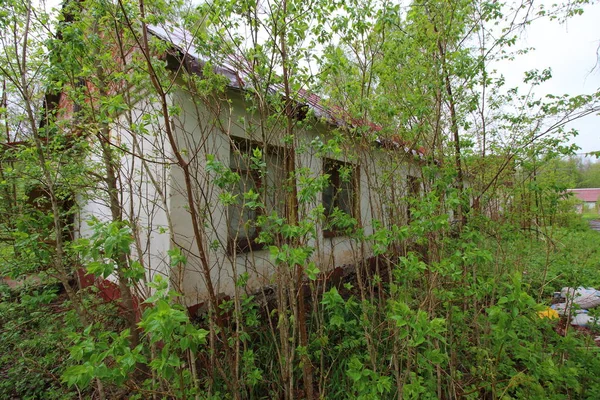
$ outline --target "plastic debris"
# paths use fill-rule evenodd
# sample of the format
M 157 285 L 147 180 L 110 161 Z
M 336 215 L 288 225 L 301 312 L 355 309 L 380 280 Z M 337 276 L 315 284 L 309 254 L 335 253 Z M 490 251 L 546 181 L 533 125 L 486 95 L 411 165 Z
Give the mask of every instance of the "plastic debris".
M 571 325 L 586 327 L 587 327 L 600 324 L 600 320 L 596 317 L 593 317 L 588 314 L 587 311 L 583 310 L 584 312 L 578 314 L 574 316 L 571 320 Z
M 582 309 L 588 309 L 600 306 L 600 291 L 593 288 L 578 287 L 577 289 L 566 287 L 561 290 L 561 297 L 566 298 L 567 302 L 578 306 Z
M 593 288 L 578 287 L 578 288 L 565 287 L 559 292 L 555 292 L 553 296 L 555 301 L 563 301 L 559 303 L 553 304 L 550 308 L 555 311 L 558 315 L 571 317 L 571 325 L 586 327 L 596 325 L 600 325 L 600 318 L 588 315 L 588 309 L 594 308 L 600 306 L 600 291 Z

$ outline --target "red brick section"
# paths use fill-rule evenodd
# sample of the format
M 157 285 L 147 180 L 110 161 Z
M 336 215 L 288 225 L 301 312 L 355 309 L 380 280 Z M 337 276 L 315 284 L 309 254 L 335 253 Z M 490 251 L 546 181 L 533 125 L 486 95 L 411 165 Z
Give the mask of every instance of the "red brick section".
M 107 302 L 116 302 L 121 309 L 124 310 L 119 301 L 121 296 L 118 285 L 115 283 L 106 279 L 98 278 L 91 274 L 86 273 L 86 271 L 81 267 L 77 272 L 80 284 L 82 288 L 93 286 L 98 288 L 100 297 Z M 143 311 L 143 301 L 134 295 L 133 298 L 133 305 L 136 311 L 136 317 L 139 322 Z

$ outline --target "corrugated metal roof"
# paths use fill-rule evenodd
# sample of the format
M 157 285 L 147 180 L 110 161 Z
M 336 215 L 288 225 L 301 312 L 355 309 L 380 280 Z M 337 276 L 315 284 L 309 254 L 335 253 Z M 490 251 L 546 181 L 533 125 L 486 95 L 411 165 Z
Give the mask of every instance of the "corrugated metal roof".
M 578 189 L 567 189 L 567 192 L 574 193 L 575 197 L 585 202 L 597 202 L 600 197 L 600 188 L 580 188 Z
M 320 96 L 301 88 L 297 93 L 297 100 L 311 109 L 316 117 L 324 119 L 330 124 L 340 127 L 350 126 L 355 127 L 367 127 L 371 130 L 377 132 L 381 130 L 381 126 L 370 121 L 352 118 L 348 112 L 339 106 L 326 105 L 324 100 Z M 148 31 L 157 37 L 171 44 L 185 56 L 187 64 L 192 66 L 195 72 L 200 73 L 208 60 L 201 53 L 193 42 L 193 35 L 186 30 L 178 27 L 165 25 L 161 26 L 155 25 L 147 25 Z M 243 90 L 251 88 L 249 78 L 251 71 L 251 66 L 245 58 L 232 55 L 224 55 L 218 66 L 214 67 L 214 72 L 228 78 L 230 87 Z M 389 138 L 378 138 L 374 141 L 383 147 L 399 150 L 403 150 L 408 154 L 418 157 L 423 158 L 426 152 L 424 148 L 414 149 L 410 148 L 409 144 L 397 136 Z M 283 85 L 273 84 L 273 91 L 283 92 Z

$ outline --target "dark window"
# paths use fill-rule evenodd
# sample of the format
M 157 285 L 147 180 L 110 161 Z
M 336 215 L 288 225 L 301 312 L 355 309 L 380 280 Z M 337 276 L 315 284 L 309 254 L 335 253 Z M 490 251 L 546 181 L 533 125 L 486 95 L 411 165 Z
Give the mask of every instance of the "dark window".
M 233 141 L 230 150 L 230 169 L 240 175 L 240 180 L 231 190 L 237 197 L 236 203 L 229 206 L 228 213 L 228 245 L 231 253 L 235 249 L 242 252 L 252 250 L 262 249 L 264 245 L 256 241 L 260 233 L 259 229 L 256 224 L 257 218 L 261 215 L 269 214 L 275 211 L 281 215 L 282 205 L 285 199 L 283 191 L 283 165 L 281 153 L 275 148 L 271 147 L 265 152 L 261 145 L 247 141 Z M 252 160 L 254 149 L 261 149 L 263 155 L 262 160 L 267 166 L 259 167 Z M 257 202 L 262 203 L 265 207 L 253 207 L 249 206 L 250 199 L 244 199 L 250 193 L 258 194 Z
M 353 228 L 356 224 L 356 219 L 359 213 L 358 210 L 359 203 L 358 199 L 359 189 L 358 180 L 359 176 L 357 167 L 351 164 L 329 159 L 324 159 L 324 173 L 329 176 L 329 183 L 323 190 L 322 196 L 323 206 L 325 210 L 326 222 L 324 230 L 324 236 L 330 237 L 343 235 L 346 230 Z
M 409 200 L 407 206 L 407 218 L 408 222 L 412 221 L 412 217 L 411 208 L 416 200 L 420 194 L 420 183 L 418 177 L 408 175 L 407 178 L 407 193 Z
M 82 109 L 82 107 L 81 102 L 76 99 L 73 103 L 73 114 L 76 119 L 79 119 L 79 114 Z M 76 95 L 79 96 L 83 97 L 83 92 L 82 88 L 86 86 L 86 82 L 83 78 L 79 78 L 75 85 L 75 87 L 81 90 L 81 91 L 76 92 Z

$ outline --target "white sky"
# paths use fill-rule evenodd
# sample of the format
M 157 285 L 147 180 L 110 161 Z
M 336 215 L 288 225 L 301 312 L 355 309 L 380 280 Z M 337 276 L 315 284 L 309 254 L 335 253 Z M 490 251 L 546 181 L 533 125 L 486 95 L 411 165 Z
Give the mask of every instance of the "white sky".
M 509 64 L 503 64 L 498 71 L 505 75 L 508 87 L 517 86 L 522 79 L 524 71 L 536 68 L 540 70 L 548 67 L 552 69 L 553 78 L 535 89 L 538 95 L 550 94 L 563 95 L 591 94 L 600 88 L 600 68 L 594 69 L 597 61 L 596 53 L 600 44 L 600 4 L 586 6 L 584 14 L 570 19 L 565 24 L 561 24 L 557 21 L 539 20 L 534 22 L 520 38 L 519 47 L 535 47 L 534 51 L 518 57 L 515 61 Z M 577 129 L 580 134 L 571 141 L 581 147 L 581 153 L 600 150 L 600 115 L 591 115 L 572 123 L 567 127 Z

